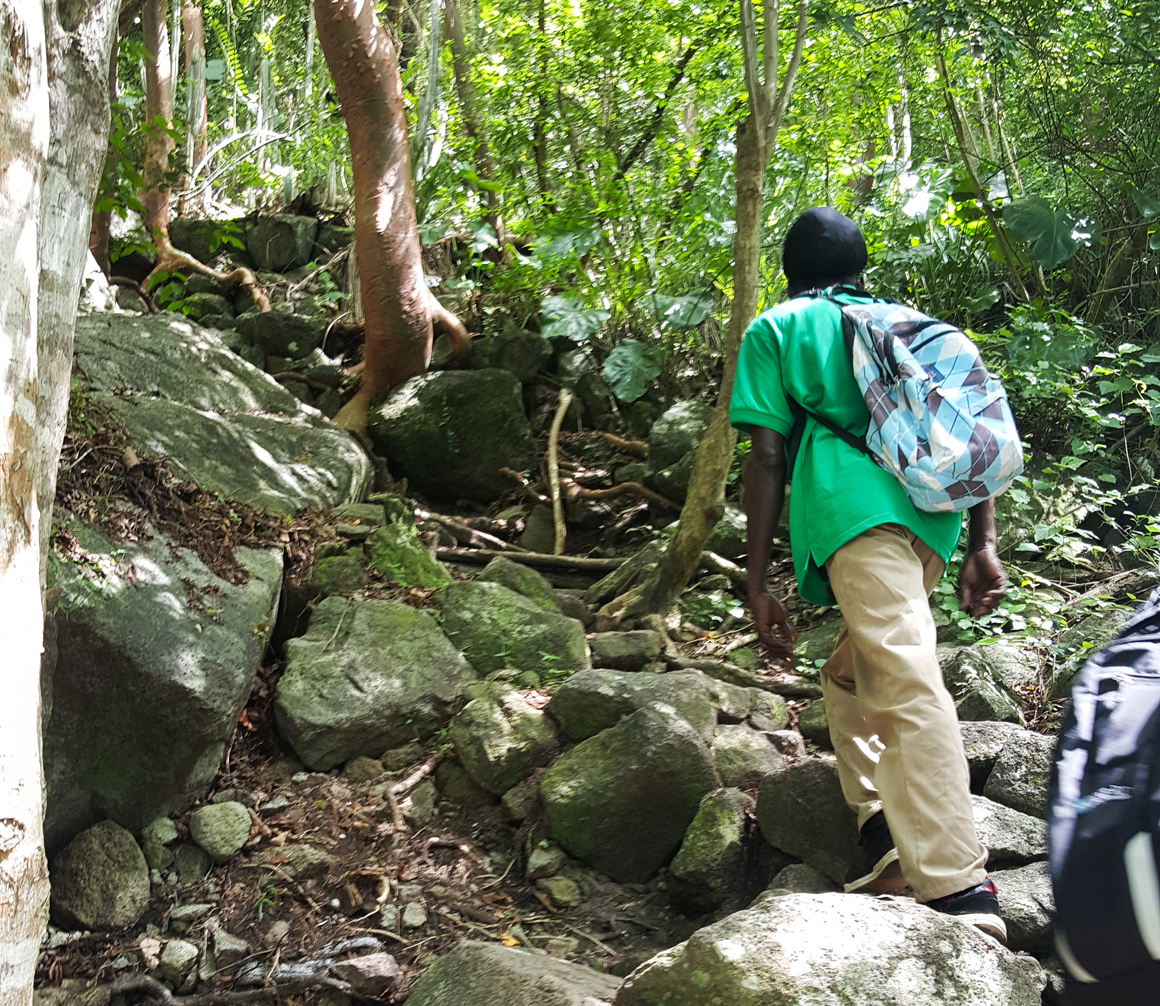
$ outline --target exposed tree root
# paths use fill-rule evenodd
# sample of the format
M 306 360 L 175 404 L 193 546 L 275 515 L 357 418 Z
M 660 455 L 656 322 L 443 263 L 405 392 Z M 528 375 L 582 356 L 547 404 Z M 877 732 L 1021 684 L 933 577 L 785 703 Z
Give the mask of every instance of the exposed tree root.
M 169 241 L 167 236 L 159 234 L 155 242 L 157 262 L 143 284 L 147 289 L 152 279 L 159 274 L 180 271 L 192 271 L 211 278 L 228 288 L 242 287 L 248 292 L 261 312 L 271 311 L 271 305 L 268 297 L 258 284 L 256 275 L 249 268 L 240 266 L 227 273 L 215 270 L 190 255 L 175 248 Z
M 648 442 L 621 438 L 611 433 L 603 433 L 604 440 L 611 446 L 623 452 L 642 459 L 647 457 L 649 452 Z
M 128 277 L 122 276 L 108 276 L 108 282 L 112 285 L 119 286 L 130 290 L 140 298 L 149 314 L 158 314 L 158 309 L 146 289 L 136 281 Z
M 567 531 L 564 517 L 559 470 L 558 447 L 560 429 L 573 397 L 571 389 L 562 387 L 559 392 L 558 405 L 550 428 L 547 451 L 548 477 L 552 503 L 554 532 L 554 555 L 563 555 Z
M 233 1006 L 239 1004 L 284 1000 L 289 993 L 298 993 L 329 988 L 350 995 L 352 990 L 348 984 L 332 977 L 321 975 L 306 978 L 298 977 L 283 981 L 273 980 L 275 984 L 263 987 L 236 991 L 224 990 L 192 995 L 176 996 L 158 980 L 146 975 L 134 975 L 120 978 L 111 983 L 87 991 L 82 995 L 87 1006 L 106 1006 L 113 998 L 131 992 L 141 994 L 147 1001 L 163 1006 Z
M 499 556 L 524 564 L 535 567 L 595 573 L 610 573 L 627 560 L 614 558 L 608 559 L 579 557 L 529 552 L 514 552 L 483 549 L 476 550 L 464 549 L 439 548 L 436 555 L 442 561 L 484 564 Z
M 500 473 L 511 479 L 515 482 L 519 484 L 523 491 L 524 496 L 531 502 L 537 505 L 550 503 L 549 499 L 536 492 L 529 480 L 522 474 L 507 467 L 500 468 Z
M 637 495 L 654 504 L 676 511 L 680 510 L 680 505 L 636 482 L 626 482 L 606 489 L 591 489 L 580 486 L 571 480 L 563 480 L 565 492 L 569 497 L 599 500 L 611 499 L 624 495 Z

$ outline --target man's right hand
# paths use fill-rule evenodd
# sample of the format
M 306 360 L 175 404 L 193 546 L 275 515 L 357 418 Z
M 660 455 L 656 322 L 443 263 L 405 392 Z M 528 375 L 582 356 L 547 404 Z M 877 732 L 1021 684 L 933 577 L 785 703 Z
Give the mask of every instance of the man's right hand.
M 797 637 L 791 626 L 787 615 L 781 603 L 772 595 L 767 592 L 749 594 L 749 604 L 756 631 L 760 641 L 773 659 L 788 663 L 793 658 L 793 643 Z M 782 638 L 777 638 L 772 631 L 775 626 L 780 630 Z

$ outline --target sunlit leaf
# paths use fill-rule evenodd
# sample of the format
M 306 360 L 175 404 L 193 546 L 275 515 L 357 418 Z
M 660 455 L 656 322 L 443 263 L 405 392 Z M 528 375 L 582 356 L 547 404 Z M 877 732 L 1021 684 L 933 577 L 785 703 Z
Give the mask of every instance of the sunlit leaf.
M 581 302 L 561 296 L 551 296 L 543 299 L 541 305 L 542 333 L 545 338 L 566 337 L 578 342 L 583 341 L 599 330 L 610 315 L 608 310 L 586 308 Z
M 656 359 L 659 351 L 645 347 L 635 339 L 623 339 L 613 350 L 605 361 L 603 373 L 617 399 L 626 403 L 636 401 L 645 393 L 649 382 L 660 374 L 661 368 Z
M 1134 200 L 1141 215 L 1147 220 L 1160 215 L 1160 197 L 1149 195 L 1132 186 L 1131 189 Z
M 1011 234 L 1017 239 L 1027 242 L 1033 259 L 1047 269 L 1054 268 L 1071 258 L 1080 247 L 1091 243 L 1095 231 L 1089 221 L 1077 218 L 1067 210 L 1055 210 L 1043 197 L 1031 196 L 1016 200 L 1004 207 L 1003 220 Z
M 647 298 L 647 303 L 658 322 L 673 330 L 692 328 L 704 322 L 711 314 L 712 300 L 711 292 L 707 290 L 699 290 L 687 295 L 677 296 L 654 295 Z

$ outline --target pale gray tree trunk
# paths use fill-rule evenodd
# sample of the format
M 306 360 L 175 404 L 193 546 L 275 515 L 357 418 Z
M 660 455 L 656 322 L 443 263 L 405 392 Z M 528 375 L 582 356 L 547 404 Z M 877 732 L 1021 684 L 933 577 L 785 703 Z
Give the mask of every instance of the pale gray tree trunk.
M 40 668 L 43 639 L 43 542 L 47 538 L 71 372 L 72 337 L 91 212 L 108 133 L 108 62 L 117 7 L 115 0 L 90 0 L 63 6 L 31 0 L 0 0 L 0 19 L 8 44 L 0 47 L 0 635 L 3 639 L 3 700 L 0 704 L 0 1006 L 30 1006 L 36 961 L 47 915 L 49 885 L 43 846 L 44 791 L 41 758 L 41 713 Z
M 4 650 L 4 695 L 0 705 L 0 1006 L 27 1006 L 31 1001 L 35 964 L 47 915 L 48 881 L 43 846 L 43 787 L 40 754 L 40 662 L 43 616 L 40 582 L 40 515 L 37 496 L 37 309 L 40 196 L 49 140 L 49 108 L 44 16 L 39 0 L 0 0 L 0 23 L 6 44 L 0 46 L 0 618 Z
M 58 8 L 50 1 L 44 5 L 47 42 L 50 119 L 49 147 L 41 203 L 39 282 L 37 448 L 38 493 L 44 530 L 41 554 L 46 556 L 59 456 L 65 428 L 73 352 L 73 332 L 86 256 L 88 226 L 107 149 L 110 124 L 109 65 L 117 23 L 117 0 L 94 0 Z

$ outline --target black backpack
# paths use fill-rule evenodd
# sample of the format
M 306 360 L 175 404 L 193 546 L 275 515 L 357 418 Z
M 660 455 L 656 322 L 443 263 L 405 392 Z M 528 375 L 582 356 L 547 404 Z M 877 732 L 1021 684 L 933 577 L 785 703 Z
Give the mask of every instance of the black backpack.
M 1073 688 L 1072 703 L 1061 730 L 1050 775 L 1048 831 L 1050 867 L 1056 905 L 1056 945 L 1059 957 L 1073 978 L 1089 984 L 1152 965 L 1160 954 L 1160 589 L 1136 612 L 1113 641 L 1086 662 Z

